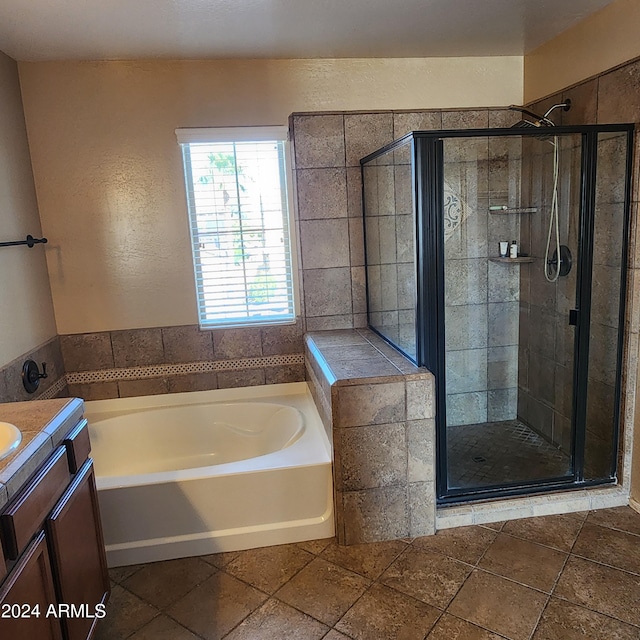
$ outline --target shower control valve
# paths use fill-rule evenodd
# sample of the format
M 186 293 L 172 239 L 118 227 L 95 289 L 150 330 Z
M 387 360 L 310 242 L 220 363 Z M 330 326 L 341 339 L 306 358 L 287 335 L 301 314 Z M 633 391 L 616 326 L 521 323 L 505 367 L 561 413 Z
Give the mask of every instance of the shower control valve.
M 34 393 L 39 386 L 40 380 L 48 377 L 46 370 L 46 363 L 42 362 L 42 373 L 40 373 L 39 367 L 35 361 L 29 359 L 24 362 L 22 370 L 22 379 L 25 390 L 29 393 Z

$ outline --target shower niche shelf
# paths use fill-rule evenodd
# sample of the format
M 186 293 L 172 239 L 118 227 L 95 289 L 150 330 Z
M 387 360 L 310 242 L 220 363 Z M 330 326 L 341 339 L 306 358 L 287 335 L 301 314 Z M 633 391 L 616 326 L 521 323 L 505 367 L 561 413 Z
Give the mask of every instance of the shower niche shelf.
M 528 256 L 521 256 L 516 258 L 502 257 L 490 257 L 489 260 L 493 262 L 506 263 L 515 263 L 519 264 L 524 263 L 530 263 L 534 262 L 535 258 Z
M 503 206 L 501 207 L 489 207 L 489 213 L 493 215 L 509 215 L 524 214 L 537 213 L 537 207 L 509 207 Z

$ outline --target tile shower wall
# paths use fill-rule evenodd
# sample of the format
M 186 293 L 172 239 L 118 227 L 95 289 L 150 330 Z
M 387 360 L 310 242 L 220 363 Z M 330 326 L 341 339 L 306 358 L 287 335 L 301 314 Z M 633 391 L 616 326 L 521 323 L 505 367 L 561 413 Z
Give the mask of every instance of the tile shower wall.
M 366 243 L 366 269 L 368 289 L 369 321 L 372 327 L 403 350 L 409 357 L 416 358 L 416 339 L 415 310 L 417 289 L 415 255 L 411 150 L 412 141 L 408 140 L 403 145 L 376 157 L 373 161 L 363 166 L 364 220 Z
M 618 141 L 612 138 L 600 141 L 597 185 L 593 276 L 594 280 L 587 413 L 586 465 L 596 474 L 602 472 L 609 454 L 610 428 L 613 422 L 615 367 L 615 354 L 618 332 L 607 302 L 619 291 L 619 282 L 610 280 L 616 264 L 620 266 L 622 202 L 623 193 L 609 188 L 624 168 Z M 530 310 L 534 311 L 530 323 L 541 323 L 546 341 L 554 344 L 554 350 L 543 354 L 538 348 L 538 362 L 532 360 L 529 376 L 543 385 L 542 395 L 547 401 L 529 404 L 526 418 L 555 443 L 567 451 L 570 444 L 573 330 L 564 322 L 554 331 L 545 320 L 544 313 L 564 313 L 570 301 L 567 294 L 575 285 L 575 274 L 571 274 L 553 295 L 545 295 L 540 278 L 532 275 L 530 282 L 523 282 L 523 289 L 531 289 Z M 530 106 L 535 112 L 545 112 L 550 106 L 571 98 L 572 110 L 554 112 L 555 124 L 595 124 L 640 122 L 640 104 L 636 98 L 640 89 L 640 61 L 636 60 L 562 91 Z M 622 394 L 621 477 L 629 477 L 638 354 L 638 307 L 640 302 L 636 234 L 640 188 L 639 171 L 640 146 L 636 132 L 634 174 L 631 195 L 632 205 L 629 241 L 629 264 L 622 266 L 627 269 L 627 312 L 625 325 Z M 575 239 L 577 218 L 574 214 L 570 227 L 560 231 Z M 563 194 L 566 200 L 568 193 L 565 187 Z
M 363 232 L 362 225 L 362 181 L 359 161 L 363 157 L 411 131 L 475 126 L 478 117 L 487 125 L 489 119 L 501 118 L 505 110 L 478 110 L 396 112 L 293 114 L 290 119 L 290 130 L 294 148 L 295 175 L 299 221 L 300 255 L 300 271 L 303 293 L 303 313 L 308 331 L 328 329 L 343 329 L 366 326 L 366 305 Z
M 521 155 L 519 141 L 503 139 L 446 139 L 444 146 L 445 218 L 445 297 L 447 413 L 447 425 L 452 426 L 509 420 L 516 418 L 517 398 L 517 363 L 519 279 L 518 266 L 492 262 L 489 258 L 497 256 L 500 241 L 519 240 L 519 219 L 514 216 L 489 214 L 489 205 L 519 206 Z M 517 118 L 512 111 L 470 111 L 459 117 L 443 116 L 444 128 L 481 128 L 510 126 Z
M 573 268 L 569 274 L 553 283 L 546 281 L 543 268 L 548 234 L 553 175 L 553 146 L 541 140 L 524 140 L 523 201 L 537 211 L 522 216 L 522 241 L 535 262 L 521 266 L 520 324 L 518 417 L 569 455 L 571 446 L 571 425 L 573 386 L 574 329 L 567 321 L 569 310 L 575 307 L 576 279 L 577 269 Z M 563 138 L 560 147 L 559 223 L 561 242 L 575 251 L 578 245 L 578 237 L 580 170 L 580 135 L 569 139 Z
M 352 328 L 366 326 L 365 274 L 362 229 L 362 187 L 359 159 L 412 130 L 449 129 L 508 126 L 518 119 L 513 112 L 501 109 L 410 112 L 293 114 L 290 123 L 295 149 L 295 163 L 300 231 L 301 278 L 304 294 L 304 313 L 308 330 Z M 514 220 L 493 220 L 487 215 L 489 200 L 517 199 L 519 187 L 513 165 L 520 157 L 508 159 L 502 145 L 488 150 L 485 142 L 483 155 L 466 162 L 464 150 L 450 162 L 451 190 L 461 195 L 466 207 L 466 217 L 447 240 L 447 257 L 453 260 L 449 279 L 450 295 L 447 300 L 450 377 L 453 382 L 448 404 L 454 424 L 466 424 L 514 417 L 516 410 L 517 326 L 517 273 L 510 267 L 488 263 L 487 256 L 497 254 L 498 240 L 518 238 L 518 227 Z M 386 190 L 395 203 L 387 210 L 405 214 L 404 202 L 398 207 L 398 172 L 403 167 L 396 167 L 395 187 Z M 394 245 L 382 267 L 398 261 L 405 247 Z M 381 253 L 389 243 L 390 234 L 379 232 L 376 245 Z M 391 308 L 400 309 L 400 284 L 392 290 Z M 480 188 L 476 188 L 469 171 L 482 173 Z M 489 173 L 488 158 L 495 160 Z

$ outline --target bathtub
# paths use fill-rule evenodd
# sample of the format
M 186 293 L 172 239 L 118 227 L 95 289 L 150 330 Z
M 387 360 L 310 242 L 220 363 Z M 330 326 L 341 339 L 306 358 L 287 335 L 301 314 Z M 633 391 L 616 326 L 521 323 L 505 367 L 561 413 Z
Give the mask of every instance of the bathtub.
M 329 537 L 334 535 L 331 453 L 328 439 L 306 384 L 296 383 L 85 402 L 85 412 L 89 425 L 108 564 L 112 567 Z

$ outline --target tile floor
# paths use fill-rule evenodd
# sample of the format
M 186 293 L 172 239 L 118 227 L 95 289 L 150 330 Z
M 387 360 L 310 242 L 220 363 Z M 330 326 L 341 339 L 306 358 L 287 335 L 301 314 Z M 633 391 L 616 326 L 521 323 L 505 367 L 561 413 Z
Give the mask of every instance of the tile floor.
M 447 452 L 449 484 L 449 488 L 470 488 L 562 477 L 571 473 L 571 461 L 570 457 L 548 442 L 528 426 L 517 420 L 449 427 L 447 431 Z
M 549 516 L 447 530 L 430 537 L 343 547 L 331 539 L 111 569 L 112 591 L 107 617 L 99 625 L 96 640 L 287 640 L 425 640 L 640 640 L 640 515 L 626 507 L 583 513 Z

